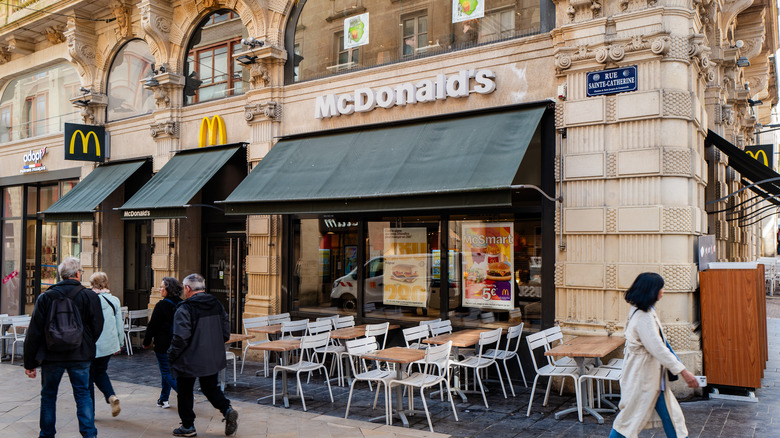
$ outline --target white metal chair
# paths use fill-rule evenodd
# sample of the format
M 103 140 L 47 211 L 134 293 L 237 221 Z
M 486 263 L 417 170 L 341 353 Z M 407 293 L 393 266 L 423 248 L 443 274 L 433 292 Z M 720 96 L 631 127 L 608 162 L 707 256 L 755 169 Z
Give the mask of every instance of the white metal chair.
M 500 368 L 496 360 L 498 349 L 487 350 L 487 346 L 500 343 L 502 328 L 498 328 L 488 332 L 480 333 L 480 337 L 476 348 L 476 354 L 468 357 L 462 360 L 456 360 L 452 361 L 451 366 L 455 366 L 473 369 L 475 378 L 480 388 L 486 408 L 489 408 L 482 381 L 479 370 L 488 368 L 492 365 L 496 365 L 495 366 L 505 399 L 507 397 Z M 488 350 L 493 353 L 487 354 Z
M 300 394 L 304 411 L 307 411 L 304 394 L 300 378 L 301 373 L 307 373 L 321 369 L 325 369 L 324 360 L 324 354 L 320 360 L 315 353 L 316 349 L 327 348 L 330 341 L 330 337 L 329 333 L 325 332 L 311 336 L 303 336 L 300 345 L 301 354 L 297 363 L 289 365 L 278 365 L 274 367 L 272 384 L 273 384 L 272 402 L 275 406 L 276 392 L 276 378 L 277 372 L 282 371 L 294 372 L 296 374 L 297 390 Z M 332 404 L 334 401 L 329 379 L 326 376 L 326 380 Z M 307 360 L 307 358 L 316 358 L 316 360 Z
M 537 364 L 535 354 L 535 350 L 541 349 L 547 351 L 548 347 L 545 332 L 539 332 L 525 336 L 536 375 L 533 384 L 527 412 L 527 416 L 530 416 L 534 394 L 539 377 L 548 377 L 548 384 L 544 399 L 543 406 L 547 405 L 553 377 L 571 377 L 574 381 L 576 401 L 578 406 L 579 420 L 582 421 L 582 402 L 578 380 L 580 376 L 578 367 L 556 366 L 548 358 L 548 363 L 540 368 Z
M 7 348 L 7 343 L 14 340 L 14 334 L 10 330 L 13 317 L 8 316 L 8 314 L 0 314 L 0 343 L 2 346 L 2 351 L 0 351 L 0 361 L 2 360 L 2 356 L 5 355 Z
M 432 346 L 426 349 L 424 361 L 423 370 L 412 374 L 405 378 L 399 380 L 395 379 L 390 380 L 388 388 L 388 406 L 392 406 L 392 387 L 396 385 L 403 385 L 409 387 L 410 391 L 410 401 L 413 397 L 413 388 L 419 388 L 422 401 L 425 411 L 430 430 L 433 432 L 433 428 L 424 392 L 424 389 L 433 386 L 437 386 L 441 383 L 445 383 L 447 392 L 456 421 L 459 421 L 456 408 L 451 393 L 448 377 L 448 366 L 452 343 L 451 341 L 439 346 Z M 392 425 L 392 415 L 389 415 L 390 423 Z
M 452 324 L 450 320 L 445 320 L 443 321 L 433 322 L 428 325 L 431 336 L 433 337 L 445 334 L 451 334 L 453 329 Z
M 248 329 L 261 327 L 269 325 L 267 316 L 259 316 L 261 317 L 246 318 L 243 320 L 244 330 L 245 334 L 249 335 Z M 269 341 L 266 335 L 265 339 L 254 340 L 259 336 L 254 333 L 255 337 L 246 341 L 247 343 L 242 354 L 242 364 L 240 373 L 243 374 L 244 365 L 248 349 L 253 346 L 259 345 L 263 343 L 269 342 Z M 267 377 L 268 373 L 268 352 L 263 349 L 264 363 L 264 376 Z
M 317 322 L 324 321 L 331 321 L 331 323 L 334 321 L 339 319 L 340 317 L 340 315 L 336 314 L 338 315 L 334 315 L 322 317 L 317 317 L 316 320 Z
M 26 335 L 27 329 L 29 326 L 32 317 L 24 315 L 26 316 L 18 316 L 12 317 L 11 324 L 11 331 L 13 336 L 13 340 L 11 348 L 11 364 L 13 365 L 14 357 L 16 353 L 16 346 L 18 342 L 23 346 Z
M 233 360 L 233 379 L 234 385 L 236 382 L 236 354 L 230 351 L 226 351 L 226 360 L 228 361 Z M 226 368 L 221 371 L 222 378 L 221 379 L 220 387 L 224 392 L 225 384 L 225 380 Z
M 556 325 L 542 331 L 545 333 L 547 344 L 546 351 L 563 343 L 563 336 L 561 328 Z M 557 366 L 572 367 L 578 367 L 576 361 L 572 358 L 566 356 L 564 357 L 548 357 L 548 360 L 553 364 Z M 562 395 L 563 391 L 563 385 L 561 385 L 559 394 Z M 594 361 L 591 359 L 585 359 L 590 364 Z
M 506 338 L 505 349 L 498 349 L 495 353 L 495 360 L 498 361 L 502 361 L 506 372 L 507 381 L 514 398 L 516 395 L 512 383 L 508 367 L 508 361 L 515 357 L 521 373 L 525 387 L 528 387 L 525 375 L 520 361 L 518 352 L 524 323 L 509 327 Z M 489 356 L 495 352 L 491 349 L 484 353 Z M 514 339 L 514 347 L 512 347 L 512 342 Z
M 333 326 L 330 318 L 313 322 L 308 322 L 307 327 L 306 335 L 311 336 L 326 332 L 329 334 Z M 330 345 L 326 348 L 321 348 L 313 350 L 315 355 L 321 354 L 325 355 L 329 354 L 333 355 L 332 367 L 335 366 L 337 370 L 337 375 L 340 383 L 342 374 L 338 351 L 331 338 Z M 307 358 L 310 360 L 317 360 L 313 358 Z M 344 346 L 338 346 L 343 350 Z M 311 377 L 311 372 L 309 375 L 309 380 Z
M 600 409 L 602 400 L 601 387 L 604 382 L 615 382 L 619 382 L 622 375 L 622 369 L 607 367 L 604 366 L 600 367 L 595 367 L 587 372 L 588 373 L 579 377 L 577 386 L 581 386 L 578 384 L 586 379 L 590 381 L 597 380 L 597 392 L 596 399 Z M 589 383 L 588 387 L 589 397 L 589 403 L 592 403 L 592 387 Z M 582 405 L 578 403 L 578 414 L 582 415 Z M 612 408 L 616 409 L 618 407 L 605 400 L 606 403 L 610 404 Z
M 407 348 L 420 349 L 428 348 L 428 344 L 423 343 L 422 340 L 429 338 L 429 325 L 421 325 L 419 326 L 415 326 L 403 329 L 402 331 L 405 342 Z
M 281 330 L 280 339 L 301 339 L 306 333 L 308 329 L 308 325 L 309 321 L 305 319 L 304 320 L 288 321 L 283 321 L 281 324 Z M 269 321 L 270 324 L 270 318 Z
M 340 317 L 333 321 L 334 329 L 337 329 L 353 327 L 355 326 L 355 320 L 354 316 L 350 315 L 348 316 Z
M 390 425 L 391 406 L 388 400 L 389 396 L 389 391 L 388 387 L 389 381 L 393 379 L 396 371 L 390 370 L 385 370 L 378 367 L 370 370 L 365 360 L 360 356 L 378 350 L 378 345 L 375 337 L 371 336 L 347 341 L 346 346 L 347 353 L 350 357 L 350 365 L 352 370 L 353 378 L 350 387 L 348 402 L 345 414 L 345 420 L 348 416 L 349 410 L 354 387 L 358 381 L 366 381 L 371 389 L 371 382 L 377 383 L 376 393 L 373 408 L 375 410 L 381 385 L 385 384 L 385 407 L 386 423 Z
M 269 325 L 273 325 L 280 324 L 284 322 L 288 322 L 291 321 L 291 317 L 289 313 L 281 313 L 283 314 L 272 315 L 268 315 Z
M 434 323 L 440 322 L 443 320 L 440 318 L 435 318 L 437 319 L 426 320 L 420 321 L 419 324 L 420 326 L 427 325 Z
M 387 337 L 387 333 L 389 329 L 389 321 L 384 323 L 376 324 L 370 324 L 366 325 L 365 332 L 365 338 L 374 337 L 378 340 L 381 335 L 382 339 L 381 349 L 385 349 L 386 341 Z
M 133 321 L 135 320 L 148 319 L 150 315 L 150 309 L 143 309 L 141 310 L 131 310 L 127 312 L 124 328 L 126 340 L 126 349 L 128 355 L 133 355 L 132 342 L 132 336 L 135 332 L 139 334 L 146 332 L 146 325 L 134 324 Z

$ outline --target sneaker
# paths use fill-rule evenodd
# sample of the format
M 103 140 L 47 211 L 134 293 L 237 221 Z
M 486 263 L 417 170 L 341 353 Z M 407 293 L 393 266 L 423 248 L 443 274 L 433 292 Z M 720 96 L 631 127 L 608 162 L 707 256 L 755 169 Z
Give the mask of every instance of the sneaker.
M 161 408 L 166 409 L 170 408 L 169 402 L 168 400 L 158 399 L 156 405 Z
M 228 436 L 235 434 L 238 426 L 237 419 L 238 421 L 238 412 L 230 406 L 224 415 L 223 421 L 226 422 L 225 429 L 225 435 Z
M 118 398 L 114 395 L 109 396 L 109 403 L 111 407 L 111 412 L 113 417 L 114 417 L 118 416 L 121 411 L 120 403 Z
M 193 426 L 189 428 L 186 428 L 182 426 L 172 431 L 173 436 L 180 437 L 192 437 L 197 435 L 196 429 Z

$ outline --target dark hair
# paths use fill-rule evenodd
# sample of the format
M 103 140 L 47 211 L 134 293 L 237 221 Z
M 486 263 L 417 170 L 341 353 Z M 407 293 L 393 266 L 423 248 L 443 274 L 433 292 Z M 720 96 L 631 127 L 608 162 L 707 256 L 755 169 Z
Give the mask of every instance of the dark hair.
M 658 296 L 660 291 L 664 286 L 664 280 L 658 273 L 646 272 L 638 275 L 631 286 L 625 293 L 625 301 L 635 306 L 642 311 L 646 311 L 658 301 Z
M 166 291 L 168 295 L 174 297 L 181 298 L 182 294 L 183 288 L 177 279 L 172 277 L 164 277 L 162 280 L 165 286 Z

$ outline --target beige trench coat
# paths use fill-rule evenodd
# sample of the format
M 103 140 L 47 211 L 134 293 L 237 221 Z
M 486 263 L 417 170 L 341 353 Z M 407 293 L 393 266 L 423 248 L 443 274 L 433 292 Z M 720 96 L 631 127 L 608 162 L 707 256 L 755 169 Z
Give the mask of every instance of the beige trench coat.
M 689 436 L 681 408 L 669 387 L 666 370 L 670 370 L 676 376 L 686 368 L 666 346 L 659 332 L 661 324 L 654 309 L 650 309 L 646 312 L 632 306 L 629 312 L 630 319 L 624 332 L 626 339 L 623 373 L 620 380 L 621 390 L 620 410 L 613 424 L 615 430 L 628 438 L 635 438 L 644 427 L 661 427 L 660 419 L 655 411 L 655 405 L 661 391 L 661 379 L 666 380 L 664 398 L 678 437 L 683 438 Z

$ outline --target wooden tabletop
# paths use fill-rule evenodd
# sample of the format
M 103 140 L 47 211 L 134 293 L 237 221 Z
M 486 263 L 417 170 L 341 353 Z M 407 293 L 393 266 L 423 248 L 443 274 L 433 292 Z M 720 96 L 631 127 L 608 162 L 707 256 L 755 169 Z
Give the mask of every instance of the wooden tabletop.
M 480 334 L 486 332 L 493 331 L 486 329 L 466 329 L 468 330 L 463 330 L 449 334 L 441 335 L 429 338 L 423 340 L 424 343 L 430 344 L 441 345 L 445 344 L 451 340 L 454 347 L 468 347 L 476 344 L 479 342 Z
M 424 359 L 426 350 L 412 349 L 401 347 L 393 347 L 387 349 L 381 350 L 363 355 L 362 357 L 369 360 L 375 360 L 396 363 L 407 364 Z
M 353 339 L 365 336 L 366 324 L 358 326 L 349 327 L 333 330 L 331 332 L 330 337 L 334 339 L 340 339 L 344 340 Z M 388 331 L 393 329 L 400 328 L 400 325 L 391 325 L 388 327 Z
M 231 333 L 230 335 L 230 339 L 225 343 L 227 344 L 236 342 L 240 342 L 242 341 L 251 339 L 255 337 L 255 335 L 247 334 L 243 334 Z
M 625 343 L 625 338 L 618 336 L 579 336 L 565 342 L 545 352 L 546 356 L 562 356 L 598 358 L 604 357 Z
M 264 326 L 252 328 L 248 328 L 247 331 L 251 333 L 275 334 L 281 333 L 281 328 L 282 324 L 276 324 L 272 325 Z
M 285 352 L 295 350 L 300 348 L 300 340 L 289 339 L 281 340 L 266 342 L 249 346 L 250 349 L 257 350 L 264 350 L 278 352 Z

